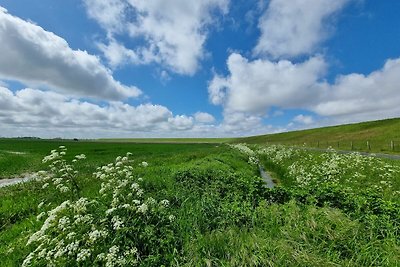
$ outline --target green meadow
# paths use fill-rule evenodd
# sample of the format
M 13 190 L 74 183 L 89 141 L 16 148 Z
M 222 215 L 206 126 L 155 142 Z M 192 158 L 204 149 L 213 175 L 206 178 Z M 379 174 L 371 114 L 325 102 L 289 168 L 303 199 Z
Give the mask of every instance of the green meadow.
M 313 152 L 277 146 L 211 144 L 167 144 L 120 142 L 98 142 L 2 139 L 0 143 L 1 157 L 1 178 L 23 173 L 31 173 L 41 170 L 39 178 L 33 181 L 0 188 L 0 266 L 252 266 L 398 266 L 400 262 L 400 200 L 400 162 L 356 155 L 342 155 L 335 152 Z M 257 165 L 261 165 L 273 176 L 278 186 L 271 189 L 266 188 Z

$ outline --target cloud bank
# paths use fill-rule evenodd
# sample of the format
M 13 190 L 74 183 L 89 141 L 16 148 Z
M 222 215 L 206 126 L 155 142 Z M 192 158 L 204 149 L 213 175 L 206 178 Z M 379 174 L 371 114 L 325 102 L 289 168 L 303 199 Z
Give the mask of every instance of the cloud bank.
M 181 115 L 175 115 L 167 108 L 161 105 L 143 104 L 136 106 L 125 104 L 121 102 L 111 102 L 105 105 L 100 105 L 68 97 L 58 93 L 52 92 L 46 92 L 34 89 L 28 88 L 13 92 L 7 88 L 0 86 L 0 125 L 2 125 L 2 135 L 6 134 L 8 129 L 25 129 L 23 135 L 26 135 L 26 129 L 31 129 L 42 136 L 48 133 L 60 132 L 63 137 L 66 135 L 70 137 L 74 136 L 72 133 L 81 137 L 87 137 L 85 131 L 91 132 L 89 136 L 114 136 L 119 133 L 125 135 L 143 133 L 164 134 L 173 133 L 184 130 L 191 130 L 194 126 L 194 118 L 189 116 Z
M 137 87 L 124 85 L 114 79 L 110 70 L 103 66 L 97 57 L 89 54 L 85 51 L 71 49 L 66 41 L 58 36 L 32 23 L 11 15 L 4 9 L 0 9 L 0 35 L 1 45 L 0 68 L 0 78 L 20 81 L 31 86 L 42 86 L 49 87 L 60 92 L 78 96 L 91 97 L 102 99 L 117 100 L 132 97 L 137 97 L 141 92 Z

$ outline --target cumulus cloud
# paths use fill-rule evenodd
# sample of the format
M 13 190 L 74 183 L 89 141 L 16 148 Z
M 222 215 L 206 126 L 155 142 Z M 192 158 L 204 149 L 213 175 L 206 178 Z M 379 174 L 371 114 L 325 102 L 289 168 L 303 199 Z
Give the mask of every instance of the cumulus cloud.
M 223 116 L 224 114 L 224 120 L 221 126 L 222 128 L 225 132 L 229 132 L 235 134 L 239 134 L 244 132 L 248 133 L 255 129 L 261 129 L 263 128 L 261 116 L 249 114 L 250 113 L 241 112 L 237 112 L 227 111 L 225 110 Z
M 37 136 L 47 138 L 59 137 L 68 138 L 131 137 L 212 137 L 239 136 L 281 131 L 285 129 L 262 125 L 260 117 L 237 112 L 224 114 L 225 120 L 223 124 L 210 124 L 212 115 L 202 112 L 198 112 L 194 116 L 180 115 L 175 115 L 167 108 L 161 105 L 145 104 L 134 106 L 119 102 L 111 102 L 105 105 L 100 105 L 65 96 L 58 93 L 27 88 L 14 92 L 7 88 L 0 86 L 0 124 L 2 128 L 0 136 Z
M 0 78 L 6 79 L 17 80 L 32 86 L 46 86 L 56 90 L 74 95 L 94 97 L 104 99 L 116 100 L 131 97 L 137 97 L 141 92 L 137 87 L 123 85 L 114 79 L 110 70 L 103 66 L 97 57 L 89 54 L 85 51 L 71 49 L 66 41 L 58 36 L 32 23 L 11 15 L 4 9 L 0 9 L 0 34 L 1 46 L 0 69 Z
M 232 125 L 239 123 L 246 125 L 247 118 L 254 122 L 262 119 L 271 107 L 282 109 L 294 109 L 299 108 L 313 112 L 324 118 L 325 123 L 331 124 L 396 117 L 400 115 L 400 96 L 399 92 L 400 76 L 400 58 L 388 60 L 382 68 L 367 75 L 354 73 L 338 76 L 332 85 L 322 79 L 326 65 L 321 57 L 311 58 L 302 63 L 295 64 L 284 60 L 273 62 L 261 59 L 250 61 L 237 54 L 232 54 L 227 61 L 229 73 L 226 77 L 215 75 L 209 86 L 209 96 L 211 103 L 224 106 L 224 123 Z M 292 120 L 295 122 L 307 125 L 312 125 L 316 123 L 313 117 L 300 114 Z
M 212 123 L 216 120 L 215 119 L 211 114 L 204 112 L 198 112 L 194 114 L 194 119 L 195 117 L 196 122 L 203 123 Z
M 57 132 L 68 132 L 85 137 L 82 131 L 91 131 L 90 136 L 95 137 L 107 135 L 109 131 L 113 136 L 119 133 L 129 134 L 146 133 L 160 134 L 158 133 L 172 133 L 176 131 L 189 130 L 194 126 L 193 118 L 185 115 L 175 115 L 167 108 L 163 106 L 150 104 L 142 104 L 137 106 L 133 106 L 120 102 L 111 102 L 104 106 L 91 103 L 67 97 L 58 93 L 27 88 L 14 92 L 4 87 L 0 87 L 0 124 L 4 130 L 1 134 L 5 134 L 5 129 L 14 129 L 13 134 L 24 129 L 31 129 L 43 136 L 52 135 Z
M 229 0 L 213 0 L 195 1 L 177 0 L 165 1 L 161 0 L 151 1 L 123 0 L 84 0 L 88 15 L 99 23 L 106 31 L 109 40 L 108 44 L 101 45 L 101 49 L 108 60 L 113 67 L 126 63 L 124 55 L 128 55 L 129 62 L 135 64 L 148 64 L 154 62 L 160 64 L 177 73 L 193 75 L 199 67 L 199 62 L 204 56 L 204 46 L 207 36 L 207 27 L 213 23 L 216 10 L 223 14 L 227 13 Z M 132 49 L 127 48 L 115 38 L 126 35 L 140 43 Z
M 113 38 L 112 37 L 107 45 L 100 43 L 98 44 L 98 48 L 102 51 L 104 55 L 107 59 L 109 64 L 112 68 L 117 68 L 118 66 L 122 66 L 129 63 L 140 64 L 141 60 L 137 54 L 132 50 L 126 48 L 126 47 L 119 43 Z
M 291 108 L 308 105 L 316 100 L 316 90 L 315 85 L 324 73 L 326 65 L 323 58 L 316 56 L 302 63 L 295 64 L 285 60 L 274 62 L 267 60 L 258 59 L 253 61 L 248 60 L 239 54 L 233 53 L 228 58 L 227 63 L 229 74 L 227 77 L 215 76 L 209 85 L 209 97 L 211 102 L 215 104 L 222 104 L 227 111 L 246 112 L 257 114 L 265 114 L 269 108 L 276 106 L 283 108 Z
M 268 7 L 259 20 L 259 27 L 261 35 L 255 48 L 254 52 L 259 55 L 269 55 L 275 58 L 285 57 L 288 58 L 305 54 L 312 54 L 318 45 L 328 37 L 333 26 L 329 22 L 328 18 L 343 8 L 346 4 L 353 0 L 293 0 L 289 1 L 285 0 L 271 0 Z
M 373 72 L 368 75 L 358 74 L 354 73 L 346 75 L 340 75 L 332 85 L 326 84 L 322 85 L 324 94 L 322 100 L 310 109 L 323 116 L 334 117 L 346 121 L 357 120 L 374 119 L 398 116 L 400 115 L 400 86 L 400 58 L 387 60 L 382 69 Z
M 300 114 L 296 116 L 293 119 L 293 121 L 299 123 L 307 125 L 309 125 L 314 123 L 314 120 L 312 116 Z
M 180 130 L 187 130 L 192 128 L 193 126 L 193 118 L 185 115 L 176 115 L 178 116 L 168 118 L 168 121 L 171 125 L 173 129 Z

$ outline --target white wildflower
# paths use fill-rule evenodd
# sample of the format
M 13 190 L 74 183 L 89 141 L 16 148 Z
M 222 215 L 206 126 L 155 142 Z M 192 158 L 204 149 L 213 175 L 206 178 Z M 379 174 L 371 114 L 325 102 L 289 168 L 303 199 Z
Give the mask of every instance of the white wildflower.
M 140 184 L 135 183 L 134 182 L 131 186 L 132 189 L 137 190 L 138 190 L 140 186 L 138 185 Z
M 68 233 L 66 237 L 68 237 L 66 238 L 70 240 L 74 239 L 75 235 L 76 237 L 76 233 L 75 232 L 71 232 L 69 233 Z
M 41 209 L 43 207 L 44 203 L 44 201 L 40 202 L 38 205 L 38 209 Z
M 138 189 L 140 190 L 137 190 L 136 194 L 138 195 L 136 196 L 140 196 L 139 197 L 143 195 L 144 191 L 142 189 Z
M 148 167 L 149 164 L 145 161 L 144 160 L 141 164 L 141 166 L 146 167 Z
M 169 205 L 169 201 L 165 199 L 166 200 L 162 200 L 160 203 L 165 207 L 168 207 Z
M 31 266 L 32 259 L 34 258 L 34 254 L 33 252 L 29 254 L 24 260 L 22 264 L 22 267 L 26 267 Z
M 145 214 L 147 212 L 148 208 L 147 204 L 143 203 L 143 204 L 139 206 L 137 212 L 139 212 Z
M 79 154 L 81 155 L 77 155 L 74 157 L 78 160 L 81 160 L 86 159 L 86 155 L 84 154 Z
M 91 253 L 90 249 L 82 249 L 77 255 L 77 260 L 76 258 L 77 262 L 79 262 L 84 261 L 90 257 Z
M 59 229 L 64 231 L 70 223 L 70 221 L 68 217 L 65 216 L 63 217 L 59 220 L 58 225 Z
M 65 193 L 69 191 L 69 188 L 65 186 L 62 186 L 59 190 L 61 191 L 59 192 Z
M 156 201 L 154 198 L 150 197 L 146 200 L 147 204 L 152 205 L 153 205 L 157 202 Z
M 115 211 L 117 209 L 115 208 L 111 208 L 107 210 L 106 210 L 105 214 L 106 212 L 106 215 L 108 215 Z
M 116 217 L 113 217 L 111 221 L 113 223 L 113 227 L 116 231 L 117 230 L 121 229 L 124 225 L 124 224 L 120 217 L 118 216 L 114 216 Z
M 105 237 L 109 234 L 106 231 L 102 230 L 97 230 L 97 229 L 93 231 L 88 234 L 89 238 L 89 240 L 93 243 L 97 240 L 102 237 Z

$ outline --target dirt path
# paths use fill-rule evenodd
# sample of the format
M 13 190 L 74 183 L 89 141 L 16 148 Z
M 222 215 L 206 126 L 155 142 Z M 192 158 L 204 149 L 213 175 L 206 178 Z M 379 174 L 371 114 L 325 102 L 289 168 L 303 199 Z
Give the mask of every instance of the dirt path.
M 16 184 L 20 183 L 27 182 L 37 177 L 36 176 L 35 174 L 26 174 L 22 176 L 24 177 L 17 178 L 3 179 L 0 180 L 0 188 Z

